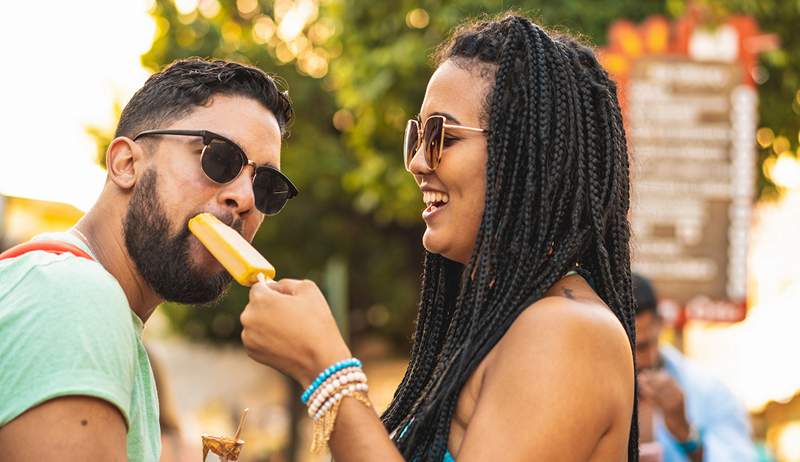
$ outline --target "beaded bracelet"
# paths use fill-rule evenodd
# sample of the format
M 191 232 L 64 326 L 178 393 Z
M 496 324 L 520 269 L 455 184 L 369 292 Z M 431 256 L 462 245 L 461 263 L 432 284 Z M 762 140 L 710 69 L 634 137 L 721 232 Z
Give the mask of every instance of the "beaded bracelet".
M 320 395 L 325 388 L 327 384 L 331 384 L 334 379 L 340 379 L 344 375 L 355 372 L 362 372 L 362 369 L 357 367 L 349 367 L 339 371 L 335 373 L 316 389 L 309 399 L 307 405 L 314 402 L 316 398 Z
M 318 420 L 327 413 L 330 409 L 338 404 L 346 396 L 355 392 L 368 392 L 368 385 L 365 383 L 355 383 L 347 386 L 336 392 L 329 400 L 324 403 L 314 416 L 314 420 Z
M 307 404 L 310 397 L 318 387 L 332 375 L 336 372 L 345 368 L 354 366 L 360 368 L 362 365 L 358 359 L 354 358 L 340 361 L 324 370 L 307 389 L 306 389 L 301 398 L 303 404 Z
M 325 404 L 333 399 L 337 393 L 351 385 L 360 384 L 367 385 L 364 375 L 363 379 L 354 380 L 342 383 L 336 386 L 328 388 L 316 401 L 311 401 L 308 410 L 309 417 L 313 417 Z
M 338 378 L 331 378 L 318 388 L 319 393 L 315 394 L 313 398 L 309 400 L 308 409 L 309 416 L 313 416 L 323 405 L 339 391 L 352 384 L 362 384 L 366 385 L 367 379 L 365 374 L 359 371 L 346 374 Z

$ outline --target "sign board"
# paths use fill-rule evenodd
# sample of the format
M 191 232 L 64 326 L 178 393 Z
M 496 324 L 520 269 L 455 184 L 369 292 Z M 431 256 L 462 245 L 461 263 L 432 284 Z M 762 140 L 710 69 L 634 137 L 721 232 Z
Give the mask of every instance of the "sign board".
M 747 237 L 750 220 L 755 170 L 755 91 L 741 83 L 740 68 L 733 64 L 696 62 L 678 58 L 643 58 L 634 63 L 627 94 L 628 107 L 627 132 L 632 150 L 633 195 L 631 221 L 635 240 L 634 269 L 656 281 L 660 292 L 685 305 L 698 296 L 708 299 L 743 302 L 746 292 Z M 751 136 L 736 136 L 746 132 Z
M 736 322 L 744 318 L 747 280 L 747 249 L 756 174 L 755 143 L 757 98 L 751 78 L 734 41 L 723 40 L 727 50 L 716 61 L 701 40 L 693 37 L 684 20 L 673 26 L 662 18 L 650 18 L 640 28 L 624 21 L 612 26 L 610 47 L 601 52 L 601 60 L 618 83 L 631 155 L 632 196 L 631 217 L 633 240 L 632 269 L 651 279 L 660 297 L 666 300 L 676 317 Z M 729 26 L 724 37 L 744 28 Z M 689 47 L 706 53 L 701 57 L 694 56 Z

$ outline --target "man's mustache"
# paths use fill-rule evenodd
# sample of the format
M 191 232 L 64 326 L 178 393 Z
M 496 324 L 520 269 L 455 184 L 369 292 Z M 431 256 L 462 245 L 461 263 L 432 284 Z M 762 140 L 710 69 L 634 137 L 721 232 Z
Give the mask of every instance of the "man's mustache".
M 191 234 L 188 225 L 189 219 L 201 213 L 209 213 L 215 216 L 220 221 L 233 229 L 238 233 L 244 237 L 243 234 L 244 220 L 241 218 L 236 218 L 232 213 L 218 214 L 211 212 L 197 212 L 190 215 L 186 220 L 183 228 L 180 234 L 180 239 L 187 239 Z

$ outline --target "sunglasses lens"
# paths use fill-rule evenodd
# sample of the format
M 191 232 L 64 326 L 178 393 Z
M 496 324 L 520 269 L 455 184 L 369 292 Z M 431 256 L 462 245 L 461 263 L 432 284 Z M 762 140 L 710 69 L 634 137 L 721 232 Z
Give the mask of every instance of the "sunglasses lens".
M 256 207 L 263 213 L 267 215 L 275 215 L 284 207 L 291 195 L 291 189 L 288 183 L 278 172 L 271 169 L 260 169 L 253 179 L 253 185 Z
M 425 147 L 425 159 L 430 169 L 436 169 L 441 155 L 442 139 L 444 132 L 444 117 L 436 116 L 431 116 L 425 123 L 423 135 L 423 140 Z
M 214 139 L 204 148 L 202 159 L 202 169 L 209 178 L 219 183 L 228 183 L 237 177 L 241 171 L 244 165 L 242 155 L 237 147 L 229 143 L 222 140 Z
M 411 161 L 414 156 L 418 146 L 418 122 L 412 119 L 408 121 L 404 136 L 404 148 L 403 146 L 404 164 L 407 170 L 409 169 Z

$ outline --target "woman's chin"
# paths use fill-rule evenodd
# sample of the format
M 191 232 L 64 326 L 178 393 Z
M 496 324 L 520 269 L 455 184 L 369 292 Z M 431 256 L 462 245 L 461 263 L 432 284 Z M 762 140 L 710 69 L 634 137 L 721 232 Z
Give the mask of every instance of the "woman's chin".
M 465 242 L 455 241 L 447 236 L 443 236 L 441 232 L 432 230 L 428 227 L 422 237 L 422 243 L 425 250 L 431 253 L 440 255 L 450 260 L 466 265 L 470 258 L 472 252 L 472 248 L 467 246 Z
M 430 229 L 431 228 L 426 228 L 422 238 L 422 242 L 423 246 L 428 252 L 436 254 L 442 254 L 446 250 L 440 237 L 441 233 Z
M 458 261 L 457 253 L 453 247 L 453 242 L 445 237 L 439 232 L 433 231 L 429 228 L 427 228 L 423 236 L 422 243 L 424 248 L 431 253 L 440 255 L 451 260 Z

